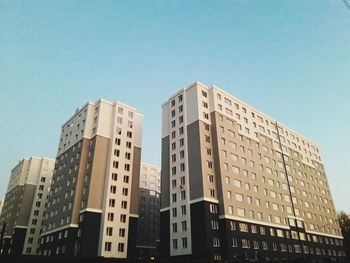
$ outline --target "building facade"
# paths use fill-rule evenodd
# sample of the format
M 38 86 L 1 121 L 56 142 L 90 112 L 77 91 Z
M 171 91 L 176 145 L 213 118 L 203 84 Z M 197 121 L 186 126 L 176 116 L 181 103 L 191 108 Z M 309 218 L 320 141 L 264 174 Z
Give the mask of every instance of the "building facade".
M 178 92 L 162 105 L 162 127 L 161 226 L 161 238 L 160 249 L 161 257 L 179 257 L 212 260 L 257 259 L 295 259 L 300 258 L 335 259 L 344 257 L 342 238 L 332 197 L 321 158 L 319 147 L 312 142 L 277 121 L 217 87 L 209 87 L 197 82 Z
M 160 214 L 160 169 L 153 165 L 142 163 L 141 166 L 141 171 L 139 189 L 139 213 L 137 242 L 138 258 L 141 259 L 147 259 L 156 258 L 158 255 L 159 233 L 159 226 L 160 222 L 159 218 Z
M 129 258 L 136 255 L 136 238 L 138 211 L 138 193 L 140 168 L 142 124 L 143 116 L 136 112 L 134 108 L 118 102 L 111 102 L 101 99 L 95 103 L 89 102 L 77 110 L 74 114 L 62 127 L 52 182 L 40 244 L 40 255 L 95 256 L 122 258 Z
M 30 157 L 22 160 L 12 169 L 10 178 L 0 218 L 0 255 L 34 255 L 38 253 L 38 246 L 42 224 L 44 216 L 46 201 L 50 188 L 50 184 L 54 166 L 54 160 L 47 158 Z

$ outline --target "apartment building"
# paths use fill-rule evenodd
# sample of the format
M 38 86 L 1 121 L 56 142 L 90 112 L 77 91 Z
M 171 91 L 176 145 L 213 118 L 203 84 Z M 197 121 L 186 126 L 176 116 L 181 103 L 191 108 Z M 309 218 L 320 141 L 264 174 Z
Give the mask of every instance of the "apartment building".
M 139 189 L 139 213 L 137 242 L 138 258 L 141 259 L 147 259 L 156 258 L 158 255 L 159 234 L 160 198 L 160 169 L 156 166 L 144 163 L 141 163 L 141 171 Z
M 257 259 L 284 259 L 311 258 L 321 260 L 344 258 L 343 243 L 336 212 L 321 157 L 319 146 L 284 125 L 216 86 L 209 87 L 197 82 L 179 91 L 162 105 L 162 145 L 161 208 L 160 213 L 161 227 L 161 236 L 160 253 L 162 258 L 173 257 L 212 260 Z
M 94 103 L 89 102 L 79 109 L 62 125 L 53 177 L 40 244 L 40 255 L 95 256 L 121 258 L 130 258 L 136 256 L 136 238 L 138 211 L 138 200 L 140 165 L 142 124 L 143 116 L 137 113 L 136 109 L 124 104 L 101 99 Z
M 54 160 L 47 158 L 32 157 L 21 160 L 12 170 L 0 218 L 0 255 L 34 255 L 38 253 L 38 246 L 43 219 L 45 210 L 46 200 L 50 188 L 50 184 L 54 166 Z

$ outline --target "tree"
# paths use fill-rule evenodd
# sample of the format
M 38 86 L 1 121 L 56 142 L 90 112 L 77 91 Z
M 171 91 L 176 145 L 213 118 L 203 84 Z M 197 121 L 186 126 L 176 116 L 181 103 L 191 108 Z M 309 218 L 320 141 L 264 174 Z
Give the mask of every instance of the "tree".
M 344 237 L 344 248 L 348 258 L 348 259 L 350 263 L 350 217 L 344 211 L 340 211 L 338 214 L 338 218 L 339 222 L 343 237 Z

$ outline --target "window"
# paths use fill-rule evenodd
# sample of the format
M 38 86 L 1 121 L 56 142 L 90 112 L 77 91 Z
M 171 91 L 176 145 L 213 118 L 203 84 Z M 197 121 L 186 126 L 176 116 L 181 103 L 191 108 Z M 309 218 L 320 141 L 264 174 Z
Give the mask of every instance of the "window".
M 182 163 L 180 165 L 180 170 L 181 172 L 185 171 L 185 165 L 186 164 Z
M 243 202 L 243 195 L 241 194 L 236 193 L 235 195 L 235 199 L 240 202 Z
M 243 239 L 241 240 L 242 244 L 242 248 L 250 248 L 250 241 L 246 239 Z
M 233 214 L 233 206 L 228 206 L 228 212 L 229 214 Z
M 116 192 L 116 186 L 111 185 L 110 188 L 110 193 L 111 193 L 115 194 Z
M 183 138 L 179 140 L 179 143 L 180 147 L 184 146 L 184 139 Z
M 120 222 L 125 223 L 126 221 L 126 214 L 121 214 L 120 217 Z
M 119 231 L 119 236 L 121 237 L 125 237 L 125 228 L 120 228 Z
M 212 213 L 217 213 L 217 206 L 213 204 L 210 204 L 209 206 L 211 214 Z
M 177 223 L 172 223 L 172 229 L 173 233 L 177 233 Z
M 185 128 L 181 127 L 179 129 L 179 133 L 181 136 L 184 132 L 184 129 Z
M 177 202 L 177 195 L 178 194 L 174 193 L 172 195 L 172 201 L 173 203 Z
M 123 188 L 122 190 L 122 194 L 125 196 L 128 196 L 128 188 Z
M 257 241 L 253 241 L 253 245 L 254 249 L 259 249 L 259 242 Z
M 187 238 L 185 237 L 183 238 L 182 239 L 182 248 L 187 248 Z
M 177 208 L 172 208 L 172 217 L 177 217 Z
M 177 239 L 173 239 L 172 242 L 172 247 L 173 249 L 177 249 L 178 247 L 177 243 Z
M 113 234 L 113 228 L 111 227 L 107 227 L 106 230 L 106 235 L 108 236 L 112 236 Z
M 211 225 L 212 229 L 219 229 L 218 221 L 212 220 L 211 221 Z
M 277 229 L 277 236 L 280 237 L 284 237 L 283 230 L 279 229 Z
M 114 168 L 118 168 L 119 166 L 119 162 L 117 161 L 113 161 L 113 166 Z
M 124 252 L 124 243 L 118 243 L 118 252 Z
M 117 173 L 112 173 L 112 179 L 113 181 L 117 181 L 117 177 L 118 177 Z
M 233 181 L 233 185 L 239 188 L 243 187 L 241 185 L 241 181 L 234 179 Z
M 270 228 L 270 234 L 271 236 L 275 236 L 275 230 L 272 228 Z
M 262 244 L 263 250 L 268 250 L 268 245 L 266 241 L 262 241 Z
M 105 251 L 111 251 L 111 244 L 112 246 L 111 242 L 105 242 Z
M 185 178 L 183 175 L 180 179 L 180 187 L 185 185 Z
M 187 231 L 187 222 L 186 221 L 182 221 L 181 223 L 182 231 Z
M 123 182 L 125 183 L 129 183 L 129 176 L 128 175 L 124 175 L 123 178 Z
M 186 215 L 186 207 L 187 206 L 183 205 L 181 207 L 181 213 L 182 215 Z
M 237 208 L 237 215 L 240 216 L 245 216 L 245 210 L 241 208 Z
M 109 199 L 109 207 L 115 207 L 115 199 Z
M 215 197 L 215 190 L 213 189 L 209 189 L 209 194 L 211 197 Z
M 127 201 L 122 201 L 121 204 L 121 208 L 126 209 L 127 209 Z
M 234 166 L 232 166 L 232 172 L 236 174 L 239 174 L 240 173 L 240 169 L 238 167 Z
M 220 247 L 220 242 L 219 238 L 215 237 L 213 237 L 213 247 Z

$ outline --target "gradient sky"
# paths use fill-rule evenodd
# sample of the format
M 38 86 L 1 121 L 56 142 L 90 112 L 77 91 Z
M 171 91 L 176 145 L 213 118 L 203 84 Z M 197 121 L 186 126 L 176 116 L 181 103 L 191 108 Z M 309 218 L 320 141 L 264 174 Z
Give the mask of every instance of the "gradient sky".
M 142 157 L 145 162 L 160 165 L 161 103 L 178 90 L 198 80 L 208 85 L 215 84 L 319 144 L 337 209 L 350 213 L 350 172 L 349 167 L 350 131 L 350 11 L 341 0 L 302 0 L 192 1 L 45 1 L 39 0 L 29 1 L 0 0 L 0 197 L 4 197 L 11 169 L 25 156 L 46 156 L 55 158 L 61 125 L 73 114 L 75 109 L 89 100 L 96 101 L 99 97 L 123 102 L 136 107 L 144 116 L 143 144 Z

